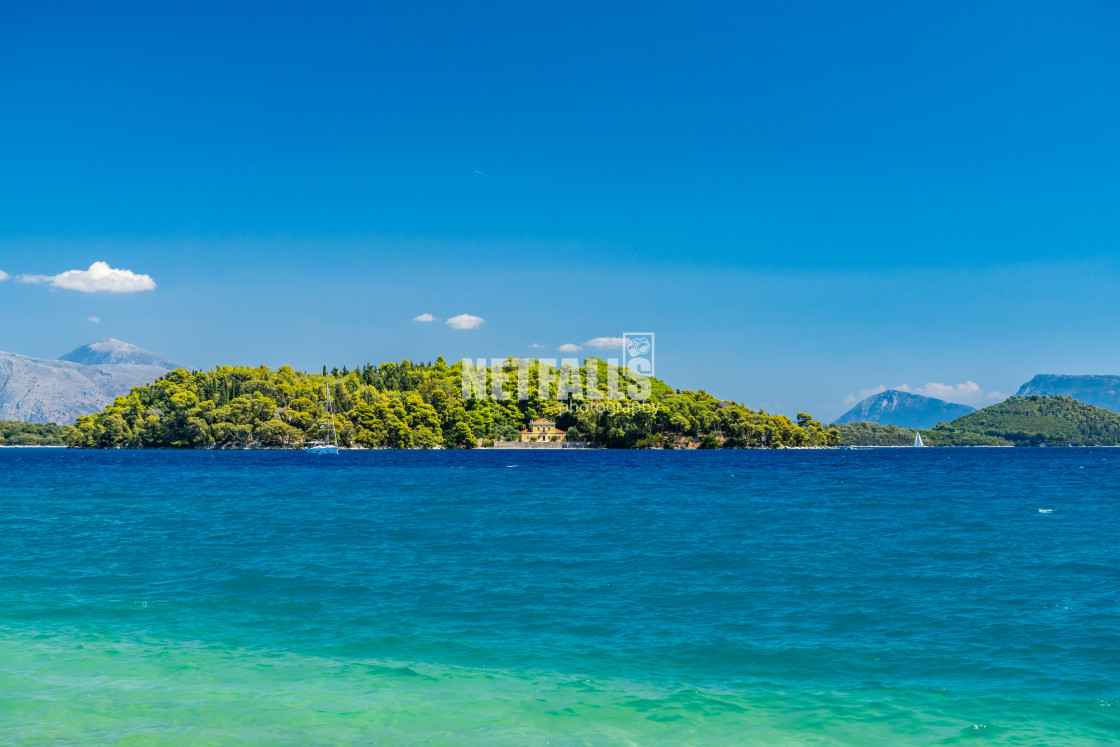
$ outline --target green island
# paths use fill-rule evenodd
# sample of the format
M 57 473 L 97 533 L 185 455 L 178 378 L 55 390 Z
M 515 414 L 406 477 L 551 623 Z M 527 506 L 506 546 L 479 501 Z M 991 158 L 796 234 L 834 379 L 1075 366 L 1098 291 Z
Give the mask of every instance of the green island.
M 580 407 L 580 400 L 557 398 L 557 375 L 545 363 L 548 397 L 541 397 L 538 388 L 542 366 L 535 358 L 528 363 L 528 398 L 503 400 L 462 396 L 462 362 L 448 365 L 441 356 L 433 363 L 400 362 L 311 374 L 283 366 L 274 371 L 267 367 L 218 367 L 206 372 L 176 369 L 147 386 L 137 387 L 99 413 L 78 418 L 65 432 L 68 445 L 81 448 L 302 448 L 308 440 L 318 438 L 327 415 L 323 400 L 327 381 L 335 408 L 334 425 L 341 446 L 356 448 L 471 448 L 518 440 L 520 432 L 535 418 L 548 418 L 566 433 L 566 440 L 610 448 L 751 448 L 824 447 L 838 444 L 839 433 L 801 412 L 796 421 L 715 397 L 704 391 L 676 390 L 653 378 L 648 398 L 639 403 L 627 396 L 623 382 L 620 401 L 607 399 L 609 378 L 606 362 L 591 357 L 578 369 L 560 371 L 581 383 L 582 392 L 599 391 L 601 407 Z M 510 358 L 505 391 L 518 392 L 517 362 Z M 490 369 L 484 369 L 486 391 L 491 391 Z M 588 367 L 595 385 L 588 389 Z
M 472 448 L 519 440 L 519 434 L 536 418 L 552 419 L 568 440 L 605 448 L 772 448 L 850 446 L 912 446 L 917 432 L 910 428 L 865 422 L 825 426 L 804 412 L 795 420 L 717 398 L 704 391 L 677 390 L 653 378 L 648 398 L 641 403 L 626 395 L 624 380 L 619 400 L 608 400 L 607 363 L 593 358 L 566 374 L 588 391 L 588 365 L 602 399 L 590 407 L 575 398 L 557 398 L 557 371 L 551 369 L 547 398 L 537 390 L 543 364 L 530 359 L 527 372 L 528 399 L 463 397 L 462 362 L 448 365 L 442 357 L 431 363 L 399 362 L 311 374 L 285 366 L 280 368 L 225 366 L 203 372 L 178 369 L 115 400 L 102 412 L 78 418 L 73 426 L 0 421 L 0 446 L 68 446 L 80 448 L 299 448 L 321 435 L 327 415 L 323 397 L 327 381 L 336 407 L 334 425 L 341 446 L 351 448 Z M 1063 396 L 1018 396 L 920 432 L 926 446 L 1071 446 L 1120 445 L 1120 414 Z M 517 363 L 510 359 L 505 391 L 517 392 Z M 491 372 L 485 369 L 486 392 L 492 387 Z
M 926 446 L 1069 446 L 1120 445 L 1120 415 L 1109 410 L 1084 404 L 1067 396 L 1029 396 L 1012 396 L 1007 400 L 920 432 Z M 834 426 L 839 432 L 839 444 L 843 446 L 909 446 L 913 444 L 916 430 L 865 422 Z

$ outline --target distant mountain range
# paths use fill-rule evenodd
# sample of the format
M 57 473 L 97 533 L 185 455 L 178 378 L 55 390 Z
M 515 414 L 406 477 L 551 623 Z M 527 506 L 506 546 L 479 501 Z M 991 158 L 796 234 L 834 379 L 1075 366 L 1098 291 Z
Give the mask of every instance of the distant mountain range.
M 118 396 L 128 393 L 133 387 L 147 384 L 179 366 L 168 359 L 133 345 L 109 338 L 72 350 L 59 360 L 39 359 L 0 351 L 0 419 L 33 423 L 71 423 L 79 416 L 100 411 Z
M 113 364 L 156 366 L 171 370 L 181 367 L 177 363 L 155 353 L 146 350 L 132 344 L 111 338 L 103 338 L 96 342 L 77 348 L 60 357 L 59 360 L 90 366 Z
M 976 411 L 973 407 L 909 393 L 899 390 L 886 390 L 863 400 L 836 420 L 837 425 L 859 422 L 867 422 L 911 428 L 928 429 L 941 422 L 947 422 Z
M 1020 387 L 1016 396 L 1040 395 L 1047 396 L 1058 395 L 1067 396 L 1086 404 L 1120 413 L 1120 376 L 1108 375 L 1075 375 L 1039 374 Z

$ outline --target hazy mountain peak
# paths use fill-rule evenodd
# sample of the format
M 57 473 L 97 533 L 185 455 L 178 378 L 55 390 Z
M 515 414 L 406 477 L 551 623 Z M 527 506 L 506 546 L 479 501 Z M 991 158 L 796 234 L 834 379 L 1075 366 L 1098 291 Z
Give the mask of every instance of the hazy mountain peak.
M 1060 395 L 1071 397 L 1082 403 L 1110 410 L 1114 412 L 1120 412 L 1120 376 L 1110 375 L 1082 375 L 1038 374 L 1022 386 L 1017 393 L 1018 396 L 1039 395 L 1047 396 Z
M 60 357 L 60 360 L 87 365 L 95 365 L 120 364 L 157 366 L 172 370 L 181 366 L 162 356 L 129 343 L 106 337 L 92 343 L 79 347 Z
M 903 427 L 928 429 L 940 422 L 948 422 L 974 411 L 973 407 L 967 405 L 952 403 L 899 390 L 886 390 L 863 400 L 837 419 L 836 423 L 870 422 Z
M 170 361 L 148 351 L 116 340 L 107 339 L 77 349 L 68 354 L 65 360 L 46 360 L 8 353 L 0 353 L 0 419 L 39 423 L 53 422 L 61 424 L 73 422 L 76 417 L 101 410 L 116 397 L 128 393 L 133 387 L 148 384 L 177 366 Z

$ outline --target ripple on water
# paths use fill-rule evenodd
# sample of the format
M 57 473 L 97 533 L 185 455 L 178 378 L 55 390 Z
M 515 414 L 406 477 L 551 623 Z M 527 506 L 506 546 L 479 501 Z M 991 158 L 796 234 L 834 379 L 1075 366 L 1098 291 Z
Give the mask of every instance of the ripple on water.
M 6 739 L 19 741 L 236 743 L 391 742 L 634 744 L 667 743 L 950 744 L 975 738 L 1001 743 L 1092 744 L 1120 731 L 1113 658 L 1120 645 L 1120 614 L 1115 603 L 1114 491 L 1120 460 L 1102 461 L 1098 450 L 988 450 L 761 453 L 346 453 L 333 463 L 288 453 L 68 452 L 0 449 L 0 687 Z

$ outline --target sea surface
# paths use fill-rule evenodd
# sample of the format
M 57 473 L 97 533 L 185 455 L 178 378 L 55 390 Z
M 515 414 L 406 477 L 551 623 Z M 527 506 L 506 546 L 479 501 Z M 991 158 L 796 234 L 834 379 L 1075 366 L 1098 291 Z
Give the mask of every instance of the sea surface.
M 955 745 L 1100 745 L 1120 742 L 1120 449 L 938 449 L 813 451 L 614 452 L 610 451 L 347 452 L 331 458 L 290 452 L 75 451 L 55 449 L 0 449 L 0 744 L 374 745 Z

